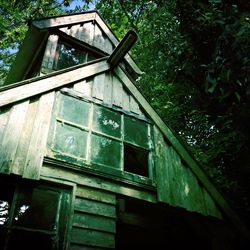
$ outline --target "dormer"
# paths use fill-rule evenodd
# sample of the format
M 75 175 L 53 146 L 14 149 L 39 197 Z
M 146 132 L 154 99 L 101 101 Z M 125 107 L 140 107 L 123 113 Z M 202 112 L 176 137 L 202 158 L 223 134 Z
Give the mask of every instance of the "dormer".
M 35 20 L 31 22 L 28 32 L 15 61 L 5 81 L 5 85 L 43 75 L 77 65 L 86 63 L 104 57 L 109 56 L 118 44 L 118 40 L 115 35 L 111 32 L 107 25 L 97 11 L 88 11 L 90 12 L 78 13 L 65 16 L 50 17 Z M 123 67 L 135 78 L 141 72 L 128 53 L 123 61 Z

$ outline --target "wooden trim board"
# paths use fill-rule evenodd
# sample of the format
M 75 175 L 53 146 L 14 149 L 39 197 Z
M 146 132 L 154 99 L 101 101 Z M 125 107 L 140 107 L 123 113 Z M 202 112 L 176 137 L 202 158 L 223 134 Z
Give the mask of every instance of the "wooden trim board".
M 85 78 L 105 71 L 109 69 L 110 67 L 106 60 L 103 60 L 99 62 L 94 62 L 91 64 L 86 65 L 76 69 L 72 69 L 71 71 L 63 72 L 60 74 L 54 75 L 52 76 L 49 74 L 44 78 L 38 80 L 34 79 L 34 81 L 28 84 L 18 86 L 14 88 L 8 89 L 0 93 L 0 107 L 5 105 L 19 101 L 54 89 L 67 85 Z

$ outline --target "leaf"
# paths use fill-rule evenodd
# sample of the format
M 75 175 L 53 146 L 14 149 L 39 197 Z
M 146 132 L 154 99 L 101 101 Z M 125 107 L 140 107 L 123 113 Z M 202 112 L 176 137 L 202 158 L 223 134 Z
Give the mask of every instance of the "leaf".
M 209 0 L 209 2 L 213 4 L 218 4 L 223 2 L 220 0 Z
M 241 101 L 241 97 L 239 93 L 238 92 L 234 92 L 234 93 L 236 97 L 239 102 Z
M 208 85 L 207 92 L 212 94 L 215 90 L 217 85 L 217 82 L 214 78 L 213 79 L 209 73 L 206 79 L 208 83 Z

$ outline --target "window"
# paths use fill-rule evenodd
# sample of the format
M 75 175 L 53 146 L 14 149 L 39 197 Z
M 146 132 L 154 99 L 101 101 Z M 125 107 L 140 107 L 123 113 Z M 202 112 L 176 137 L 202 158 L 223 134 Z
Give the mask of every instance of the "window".
M 149 151 L 146 150 L 139 147 L 133 146 L 134 145 L 125 144 L 124 147 L 124 169 L 125 171 L 144 176 L 148 177 L 149 175 L 148 169 L 149 157 Z
M 141 120 L 124 113 L 87 100 L 81 99 L 75 96 L 67 95 L 67 91 L 59 94 L 57 105 L 55 112 L 55 119 L 51 128 L 52 135 L 49 144 L 48 156 L 68 161 L 74 164 L 90 166 L 99 170 L 111 170 L 116 173 L 123 171 L 151 178 L 153 173 L 150 169 L 152 161 L 152 145 L 151 124 L 146 121 Z
M 93 54 L 95 53 L 89 51 L 88 49 L 79 47 L 63 40 L 59 40 L 56 51 L 54 59 L 53 70 L 58 70 L 70 67 L 79 64 L 86 62 L 91 61 L 100 57 L 99 55 Z
M 6 183 L 1 180 L 1 187 L 8 191 L 0 193 L 0 249 L 12 250 L 17 249 L 53 249 L 53 250 L 65 248 L 65 237 L 67 225 L 67 213 L 69 205 L 69 193 L 63 190 L 40 185 L 17 184 L 17 185 Z

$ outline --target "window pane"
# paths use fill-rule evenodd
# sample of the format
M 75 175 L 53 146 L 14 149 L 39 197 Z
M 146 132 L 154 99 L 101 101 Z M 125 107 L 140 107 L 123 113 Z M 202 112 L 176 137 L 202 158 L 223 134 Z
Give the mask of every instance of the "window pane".
M 125 171 L 140 175 L 148 177 L 148 159 L 149 153 L 147 150 L 134 146 L 125 144 L 124 147 L 124 169 Z
M 13 220 L 13 225 L 16 225 L 28 228 L 50 230 L 56 230 L 56 218 L 58 210 L 59 203 L 60 197 L 60 193 L 55 191 L 49 190 L 45 190 L 34 188 L 35 189 L 30 189 L 26 188 L 28 189 L 22 191 L 18 196 L 17 204 L 16 204 L 14 217 Z
M 88 121 L 90 104 L 86 102 L 70 96 L 65 95 L 61 95 L 61 100 L 59 113 L 59 117 L 63 118 L 65 120 L 70 121 L 77 124 L 82 125 L 87 127 L 88 125 Z
M 105 134 L 114 136 L 115 137 L 120 138 L 121 136 L 121 115 L 118 113 L 98 106 L 94 106 L 93 128 L 93 130 L 99 131 Z
M 86 61 L 86 52 L 83 50 L 75 47 L 69 44 L 67 44 L 63 42 L 59 42 L 57 46 L 56 54 L 55 59 L 54 65 L 54 69 L 58 70 L 70 67 L 78 64 L 83 63 Z
M 148 148 L 149 148 L 148 126 L 145 122 L 138 120 L 137 119 L 125 116 L 124 119 L 124 137 L 125 141 L 130 142 L 143 147 Z
M 87 132 L 72 126 L 58 122 L 57 121 L 56 128 L 56 133 L 55 137 L 54 146 L 53 148 L 58 151 L 63 152 L 70 155 L 82 158 L 85 158 L 86 154 L 87 136 Z
M 93 134 L 92 136 L 91 145 L 91 160 L 93 163 L 100 164 L 116 168 L 120 168 L 121 154 L 121 143 L 115 141 L 104 137 L 98 136 Z

